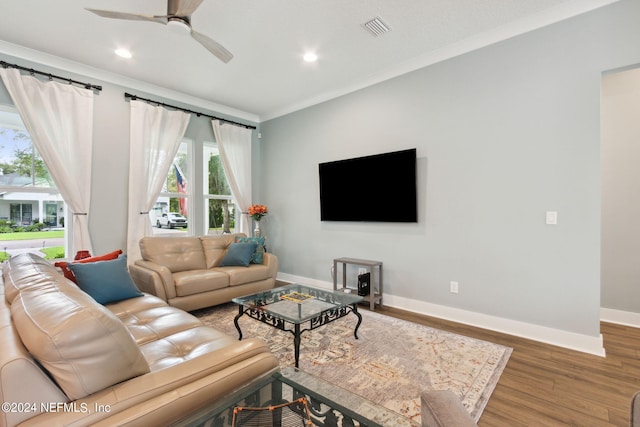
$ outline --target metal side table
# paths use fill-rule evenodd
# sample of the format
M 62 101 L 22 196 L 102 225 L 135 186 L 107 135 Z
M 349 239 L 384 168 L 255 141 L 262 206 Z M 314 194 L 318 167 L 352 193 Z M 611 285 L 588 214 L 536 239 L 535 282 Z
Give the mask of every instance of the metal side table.
M 383 262 L 377 261 L 359 259 L 344 257 L 346 258 L 338 258 L 333 260 L 333 290 L 341 290 L 349 289 L 357 291 L 357 288 L 347 286 L 347 265 L 354 265 L 367 268 L 370 273 L 370 294 L 363 297 L 364 301 L 369 303 L 370 309 L 374 311 L 376 302 L 382 308 L 383 288 Z M 342 264 L 342 287 L 338 288 L 337 278 L 338 274 L 338 264 Z

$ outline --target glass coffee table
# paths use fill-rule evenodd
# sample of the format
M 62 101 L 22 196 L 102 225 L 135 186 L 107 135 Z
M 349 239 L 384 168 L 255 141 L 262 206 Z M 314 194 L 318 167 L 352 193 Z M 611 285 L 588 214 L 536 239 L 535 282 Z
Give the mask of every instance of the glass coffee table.
M 294 342 L 295 368 L 299 367 L 300 346 L 302 333 L 330 323 L 351 313 L 357 316 L 358 320 L 354 330 L 354 336 L 357 340 L 357 332 L 363 317 L 357 312 L 357 304 L 365 298 L 354 294 L 317 288 L 299 284 L 293 284 L 250 295 L 231 299 L 240 309 L 233 322 L 238 331 L 240 341 L 243 335 L 237 319 L 244 315 L 279 329 L 293 334 Z M 302 329 L 303 324 L 306 328 Z
M 175 427 L 226 427 L 232 425 L 233 411 L 236 406 L 253 407 L 266 407 L 294 401 L 302 397 L 306 398 L 314 425 L 332 427 L 364 426 L 377 427 L 385 426 L 400 427 L 420 426 L 419 424 L 399 414 L 356 395 L 351 392 L 292 367 L 288 367 L 270 372 L 228 395 L 225 399 L 214 402 L 173 425 Z

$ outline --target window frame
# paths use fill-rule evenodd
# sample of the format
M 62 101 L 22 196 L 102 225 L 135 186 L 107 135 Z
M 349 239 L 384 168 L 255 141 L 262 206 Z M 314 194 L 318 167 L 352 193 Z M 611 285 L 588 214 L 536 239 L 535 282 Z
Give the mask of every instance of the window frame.
M 219 146 L 216 141 L 202 141 L 202 162 L 203 208 L 204 214 L 203 219 L 204 231 L 204 235 L 209 235 L 209 200 L 228 200 L 234 205 L 233 226 L 230 230 L 231 233 L 237 233 L 237 225 L 239 224 L 240 214 L 238 207 L 237 202 L 233 196 L 231 190 L 229 189 L 230 195 L 208 193 L 208 177 L 209 179 L 208 170 L 208 159 L 205 154 L 206 154 L 207 147 L 213 147 L 218 153 L 220 157 Z M 223 167 L 224 176 L 228 186 L 228 179 Z

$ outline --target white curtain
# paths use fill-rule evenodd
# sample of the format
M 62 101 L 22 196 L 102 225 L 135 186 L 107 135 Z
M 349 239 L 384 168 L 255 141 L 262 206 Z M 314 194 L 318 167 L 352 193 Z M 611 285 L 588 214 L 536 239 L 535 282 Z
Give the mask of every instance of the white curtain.
M 31 76 L 24 76 L 16 69 L 0 69 L 0 75 L 25 125 L 38 152 L 44 161 L 57 188 L 73 216 L 71 233 L 73 237 L 69 250 L 71 255 L 80 250 L 92 251 L 92 247 L 88 224 L 88 217 L 91 195 L 91 179 L 93 112 L 94 94 L 92 90 L 52 81 L 43 82 Z
M 212 121 L 215 138 L 217 142 L 224 171 L 233 196 L 235 199 L 241 212 L 246 212 L 251 204 L 252 195 L 251 176 L 251 156 L 252 130 L 247 128 L 229 124 L 222 124 L 217 120 Z M 251 231 L 250 219 L 248 215 L 242 215 L 241 219 L 239 232 L 244 232 L 250 235 Z
M 152 234 L 149 212 L 153 207 L 165 181 L 189 122 L 190 115 L 181 111 L 170 111 L 161 107 L 156 107 L 141 101 L 131 100 L 130 105 L 130 153 L 129 176 L 129 207 L 127 241 L 127 256 L 129 264 L 141 258 L 139 242 L 142 237 Z

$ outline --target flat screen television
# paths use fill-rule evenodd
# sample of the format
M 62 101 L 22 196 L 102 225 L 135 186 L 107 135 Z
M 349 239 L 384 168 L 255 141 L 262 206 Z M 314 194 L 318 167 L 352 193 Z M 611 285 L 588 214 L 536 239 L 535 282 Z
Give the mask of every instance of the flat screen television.
M 319 176 L 321 221 L 395 222 L 406 223 L 417 222 L 416 148 L 399 151 L 348 159 L 329 162 L 319 164 Z

